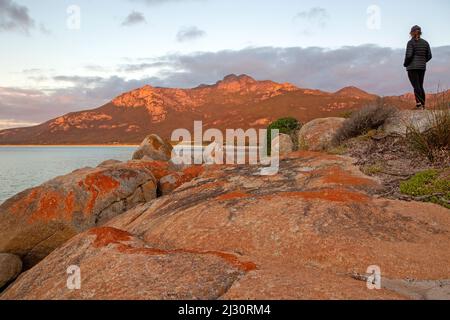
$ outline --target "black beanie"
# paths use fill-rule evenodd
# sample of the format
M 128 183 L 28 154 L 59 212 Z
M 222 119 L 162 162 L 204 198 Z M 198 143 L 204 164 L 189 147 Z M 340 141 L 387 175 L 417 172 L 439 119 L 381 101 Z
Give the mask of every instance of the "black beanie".
M 421 31 L 421 27 L 417 25 L 413 26 L 411 29 L 411 33 L 418 31 L 422 32 Z

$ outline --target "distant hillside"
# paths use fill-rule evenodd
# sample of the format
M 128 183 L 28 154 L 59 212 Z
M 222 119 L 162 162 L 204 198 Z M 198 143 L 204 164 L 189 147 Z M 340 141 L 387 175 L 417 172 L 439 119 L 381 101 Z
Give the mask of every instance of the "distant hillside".
M 95 109 L 71 113 L 33 127 L 10 129 L 0 131 L 0 144 L 104 144 L 139 143 L 148 133 L 156 133 L 168 139 L 173 130 L 179 128 L 192 129 L 194 120 L 202 120 L 206 128 L 214 127 L 222 130 L 228 128 L 264 128 L 272 121 L 280 117 L 293 116 L 305 122 L 318 117 L 340 116 L 343 112 L 361 107 L 377 100 L 378 96 L 363 91 L 354 87 L 345 88 L 335 93 L 330 93 L 317 90 L 302 89 L 288 83 L 281 84 L 271 81 L 257 81 L 246 75 L 230 75 L 212 85 L 203 85 L 190 89 L 163 88 L 147 86 L 122 94 L 105 105 Z M 400 108 L 409 108 L 412 104 L 407 96 L 385 98 L 389 103 Z

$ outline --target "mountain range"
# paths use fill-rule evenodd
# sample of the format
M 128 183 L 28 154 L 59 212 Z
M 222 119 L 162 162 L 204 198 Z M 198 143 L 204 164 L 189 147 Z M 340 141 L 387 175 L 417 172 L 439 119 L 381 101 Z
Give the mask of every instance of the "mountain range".
M 304 122 L 320 117 L 341 116 L 346 112 L 357 109 L 377 101 L 381 97 L 366 92 L 355 87 L 344 88 L 334 93 L 317 90 L 299 88 L 289 83 L 278 83 L 271 81 L 258 81 L 246 75 L 236 75 L 232 74 L 212 85 L 203 85 L 190 89 L 153 87 L 149 85 L 124 93 L 101 107 L 95 109 L 70 113 L 33 127 L 8 129 L 0 131 L 0 145 L 20 145 L 31 144 L 42 145 L 65 144 L 131 144 L 140 143 L 149 133 L 155 133 L 164 138 L 170 138 L 172 131 L 178 128 L 193 129 L 194 120 L 202 120 L 204 128 L 233 129 L 263 128 L 276 119 L 289 116 L 294 117 Z M 402 109 L 414 106 L 412 94 L 402 96 L 384 97 L 382 102 Z

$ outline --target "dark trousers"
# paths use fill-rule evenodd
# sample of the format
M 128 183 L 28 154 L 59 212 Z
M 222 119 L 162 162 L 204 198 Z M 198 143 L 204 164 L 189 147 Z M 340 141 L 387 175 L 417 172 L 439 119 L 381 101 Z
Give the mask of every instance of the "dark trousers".
M 425 106 L 426 98 L 426 94 L 423 86 L 424 84 L 425 70 L 412 70 L 408 71 L 408 76 L 411 83 L 414 89 L 416 103 Z

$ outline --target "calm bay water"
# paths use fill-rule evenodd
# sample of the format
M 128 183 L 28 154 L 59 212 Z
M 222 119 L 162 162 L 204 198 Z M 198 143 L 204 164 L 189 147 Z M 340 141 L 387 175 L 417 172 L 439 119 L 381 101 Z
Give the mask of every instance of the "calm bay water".
M 0 204 L 5 200 L 18 193 L 28 188 L 39 185 L 46 181 L 58 176 L 66 174 L 83 167 L 94 167 L 106 160 L 113 159 L 124 161 L 130 159 L 136 147 L 0 147 Z

